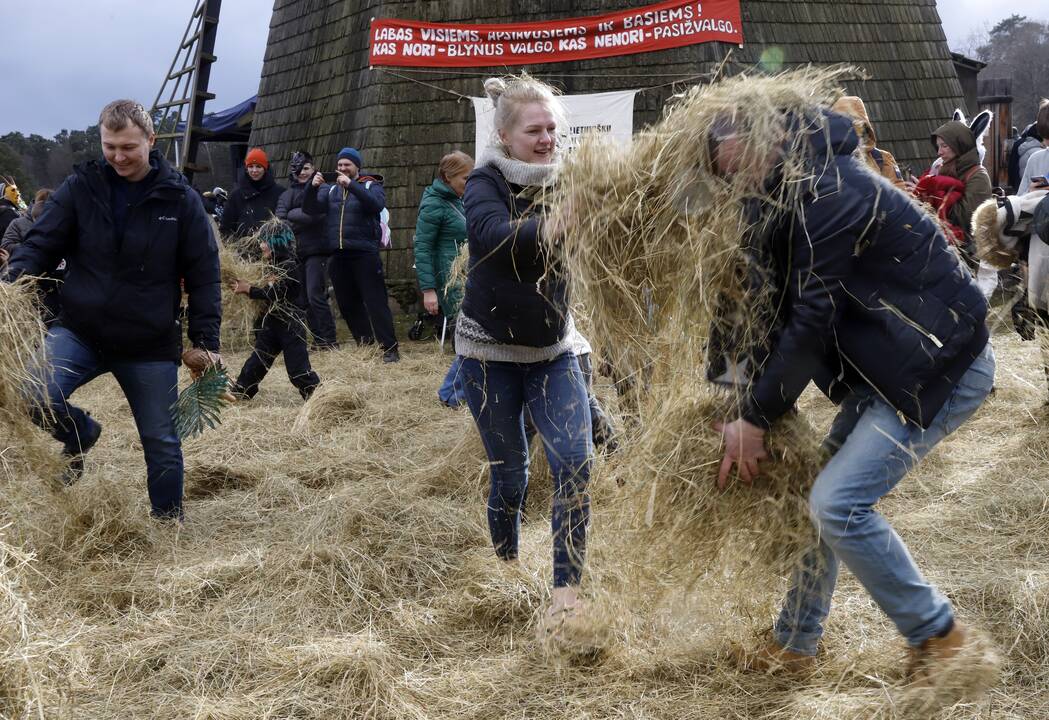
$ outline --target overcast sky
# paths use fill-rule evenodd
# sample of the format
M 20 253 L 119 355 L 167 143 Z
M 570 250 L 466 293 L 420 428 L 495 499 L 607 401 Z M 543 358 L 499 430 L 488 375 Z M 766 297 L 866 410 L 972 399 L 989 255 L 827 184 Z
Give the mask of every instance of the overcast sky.
M 0 45 L 7 61 L 0 87 L 0 135 L 14 130 L 51 137 L 63 129 L 82 129 L 97 122 L 98 112 L 105 103 L 118 97 L 131 97 L 151 106 L 173 58 L 196 0 L 61 0 L 26 2 L 19 0 L 2 0 L 4 7 L 0 30 Z M 216 46 L 217 62 L 213 65 L 209 90 L 218 96 L 206 106 L 209 111 L 227 108 L 257 93 L 272 4 L 271 0 L 223 0 Z M 938 0 L 937 4 L 951 49 L 964 49 L 973 30 L 984 30 L 1015 12 L 1042 20 L 1049 18 L 1049 9 L 1035 9 L 1045 1 L 1015 0 Z M 638 7 L 648 2 L 637 0 Z

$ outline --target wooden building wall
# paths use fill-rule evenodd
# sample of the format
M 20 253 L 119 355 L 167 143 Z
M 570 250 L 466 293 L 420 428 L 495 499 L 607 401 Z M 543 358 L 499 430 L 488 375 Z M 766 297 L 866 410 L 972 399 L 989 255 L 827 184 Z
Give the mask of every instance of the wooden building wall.
M 456 148 L 475 155 L 472 104 L 447 93 L 479 96 L 484 77 L 505 72 L 504 68 L 477 68 L 421 73 L 403 69 L 368 69 L 368 30 L 372 17 L 393 17 L 444 22 L 511 22 L 582 16 L 649 4 L 644 0 L 275 0 L 251 141 L 267 150 L 279 175 L 285 171 L 289 154 L 302 146 L 314 154 L 321 169 L 334 170 L 336 152 L 347 144 L 361 149 L 366 170 L 384 175 L 395 248 L 385 256 L 388 280 L 414 281 L 410 248 L 418 200 L 442 155 Z M 853 83 L 847 90 L 864 98 L 881 144 L 917 173 L 933 158 L 928 135 L 962 103 L 962 93 L 933 0 L 875 0 L 855 2 L 832 0 L 741 0 L 745 46 L 709 43 L 666 51 L 527 68 L 532 74 L 560 85 L 568 94 L 653 86 L 674 79 L 667 76 L 711 73 L 731 50 L 730 73 L 750 68 L 781 53 L 784 65 L 846 63 L 862 68 L 870 79 Z M 670 85 L 638 94 L 635 104 L 635 129 L 658 119 L 667 97 L 684 87 Z

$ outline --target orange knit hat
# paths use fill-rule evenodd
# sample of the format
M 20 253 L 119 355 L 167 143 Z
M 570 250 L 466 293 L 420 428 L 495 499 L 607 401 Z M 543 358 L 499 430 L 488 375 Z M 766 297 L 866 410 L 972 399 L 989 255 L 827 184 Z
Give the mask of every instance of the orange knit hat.
M 247 154 L 244 161 L 245 167 L 254 164 L 262 166 L 264 169 L 268 169 L 269 163 L 266 153 L 260 148 L 252 148 Z

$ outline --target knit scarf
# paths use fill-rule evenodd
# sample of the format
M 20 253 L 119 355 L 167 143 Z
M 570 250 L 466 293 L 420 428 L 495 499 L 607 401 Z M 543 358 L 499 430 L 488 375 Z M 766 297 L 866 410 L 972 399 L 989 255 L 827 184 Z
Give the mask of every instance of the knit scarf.
M 559 168 L 559 163 L 541 164 L 527 163 L 507 156 L 503 148 L 496 146 L 491 146 L 485 151 L 483 165 L 492 166 L 499 170 L 508 182 L 528 188 L 534 188 L 534 192 L 551 185 Z

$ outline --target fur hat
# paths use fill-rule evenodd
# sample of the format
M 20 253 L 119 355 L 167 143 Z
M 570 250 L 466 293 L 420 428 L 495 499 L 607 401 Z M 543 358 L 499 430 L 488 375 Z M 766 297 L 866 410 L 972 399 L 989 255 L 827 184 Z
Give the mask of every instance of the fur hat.
M 1017 259 L 1017 245 L 1020 238 L 1031 233 L 1036 211 L 1041 203 L 1049 194 L 1049 190 L 1039 190 L 1019 196 L 1014 195 L 1003 198 L 991 198 L 980 205 L 973 214 L 972 224 L 977 256 L 995 268 L 1006 269 Z

